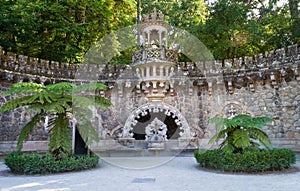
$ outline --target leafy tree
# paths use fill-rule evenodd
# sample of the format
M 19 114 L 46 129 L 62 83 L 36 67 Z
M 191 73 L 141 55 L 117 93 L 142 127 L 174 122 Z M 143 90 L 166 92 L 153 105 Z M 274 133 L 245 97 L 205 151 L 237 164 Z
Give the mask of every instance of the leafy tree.
M 270 118 L 266 117 L 253 117 L 244 114 L 240 114 L 232 118 L 227 118 L 215 117 L 209 120 L 209 124 L 214 124 L 220 131 L 215 135 L 211 138 L 210 143 L 212 143 L 224 139 L 219 147 L 225 151 L 234 152 L 242 152 L 246 149 L 253 148 L 258 148 L 259 144 L 256 142 L 258 141 L 264 146 L 268 148 L 271 144 L 268 138 L 268 136 L 261 128 L 265 126 L 266 123 L 274 121 Z
M 82 0 L 78 1 L 68 0 L 51 1 L 45 0 L 22 0 L 14 1 L 10 0 L 0 1 L 0 45 L 7 51 L 48 60 L 67 62 L 80 62 L 82 58 L 91 45 L 105 35 L 117 28 L 129 25 L 134 22 L 135 4 L 134 0 L 123 1 L 103 0 L 98 1 L 90 0 Z
M 167 16 L 167 22 L 171 25 L 187 31 L 193 34 L 196 34 L 197 28 L 201 25 L 205 23 L 206 17 L 208 13 L 207 9 L 207 5 L 205 4 L 204 0 L 192 0 L 194 1 L 186 0 L 157 0 L 151 1 L 141 0 L 142 14 L 148 14 L 152 12 L 155 7 Z
M 221 59 L 233 58 L 245 53 L 237 53 L 243 49 L 243 45 L 247 44 L 249 38 L 249 33 L 247 29 L 247 14 L 250 8 L 247 4 L 224 0 L 220 0 L 210 7 L 210 14 L 205 26 L 200 33 L 203 33 L 202 38 L 200 35 L 200 38 L 208 47 L 214 55 L 216 59 Z
M 22 129 L 19 136 L 17 144 L 17 149 L 21 151 L 23 142 L 34 128 L 36 124 L 40 121 L 42 117 L 49 115 L 54 117 L 54 120 L 49 124 L 50 134 L 49 148 L 51 153 L 53 153 L 58 159 L 62 155 L 67 155 L 71 154 L 71 144 L 69 122 L 74 114 L 78 125 L 77 127 L 86 144 L 90 144 L 94 141 L 98 141 L 98 136 L 92 125 L 91 121 L 93 113 L 93 107 L 103 109 L 107 108 L 112 104 L 108 100 L 102 97 L 93 95 L 91 93 L 96 90 L 102 90 L 107 89 L 105 85 L 98 83 L 93 83 L 78 85 L 67 82 L 62 82 L 45 86 L 46 85 L 28 82 L 14 83 L 11 88 L 1 94 L 6 95 L 16 95 L 16 98 L 12 99 L 4 104 L 0 109 L 0 112 L 5 112 L 17 108 L 26 106 L 29 109 L 33 110 L 37 113 L 32 118 Z
M 221 60 L 231 58 L 238 58 L 246 55 L 250 56 L 255 54 L 280 48 L 295 43 L 292 37 L 291 18 L 288 12 L 288 6 L 285 4 L 280 5 L 278 0 L 261 1 L 257 0 L 219 0 L 209 6 L 209 13 L 206 23 L 199 30 L 199 37 L 210 50 L 214 54 L 215 58 Z

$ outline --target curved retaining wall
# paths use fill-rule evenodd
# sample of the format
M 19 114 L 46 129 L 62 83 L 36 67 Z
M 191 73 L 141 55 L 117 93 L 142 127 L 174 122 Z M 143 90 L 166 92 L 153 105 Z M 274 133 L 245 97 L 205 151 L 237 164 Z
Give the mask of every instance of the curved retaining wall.
M 269 126 L 265 129 L 275 146 L 288 147 L 295 149 L 299 148 L 300 144 L 300 97 L 298 92 L 300 92 L 300 49 L 298 45 L 294 45 L 286 48 L 257 55 L 253 57 L 247 57 L 210 63 L 178 63 L 178 68 L 184 71 L 184 75 L 188 76 L 190 84 L 187 95 L 182 95 L 180 103 L 186 106 L 186 113 L 190 113 L 192 123 L 205 130 L 205 138 L 207 139 L 213 134 L 215 130 L 207 125 L 207 120 L 216 115 L 221 115 L 233 108 L 239 112 L 246 112 L 256 116 L 263 115 L 271 117 L 275 119 L 275 123 Z M 99 81 L 105 83 L 110 87 L 109 92 L 113 92 L 115 81 L 129 66 L 105 66 L 101 65 L 83 66 L 47 61 L 2 51 L 0 46 L 0 92 L 5 91 L 13 83 L 21 81 L 31 81 L 46 84 L 55 83 L 61 81 L 72 81 L 77 83 L 81 83 L 81 79 L 74 79 L 78 71 L 83 70 L 99 71 Z M 11 151 L 14 147 L 21 128 L 26 124 L 32 115 L 24 107 L 13 111 L 0 114 L 0 152 Z M 48 134 L 41 121 L 35 131 L 29 136 L 29 142 L 25 144 L 25 150 L 36 150 L 38 144 L 43 148 L 47 148 L 45 142 L 48 138 Z M 0 96 L 0 106 L 12 97 L 9 96 Z M 205 139 L 199 141 L 199 146 L 204 146 Z M 197 100 L 197 106 L 189 103 Z M 200 111 L 195 114 L 195 111 Z

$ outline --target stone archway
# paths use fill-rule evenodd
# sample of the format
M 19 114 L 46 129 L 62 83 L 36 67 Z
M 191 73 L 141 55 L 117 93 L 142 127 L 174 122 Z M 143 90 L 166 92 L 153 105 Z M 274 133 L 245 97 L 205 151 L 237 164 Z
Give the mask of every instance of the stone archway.
M 168 130 L 166 134 L 167 139 L 182 138 L 190 138 L 192 137 L 191 133 L 190 128 L 184 116 L 180 112 L 179 110 L 174 107 L 167 104 L 161 103 L 148 103 L 141 106 L 132 112 L 127 119 L 121 135 L 122 138 L 126 138 L 143 139 L 146 135 L 145 129 L 154 119 L 159 120 L 166 125 Z
M 167 115 L 166 112 L 161 110 L 154 112 L 147 109 L 144 114 L 142 113 L 141 113 L 134 119 L 138 121 L 136 125 L 134 125 L 132 130 L 133 134 L 133 138 L 137 140 L 147 140 L 147 134 L 149 137 L 149 133 L 147 133 L 147 127 L 152 126 L 150 125 L 156 122 L 156 123 L 165 126 L 166 128 L 165 136 L 167 140 L 172 139 L 176 139 L 179 137 L 180 129 L 177 122 L 178 122 L 178 117 L 176 116 L 171 112 Z

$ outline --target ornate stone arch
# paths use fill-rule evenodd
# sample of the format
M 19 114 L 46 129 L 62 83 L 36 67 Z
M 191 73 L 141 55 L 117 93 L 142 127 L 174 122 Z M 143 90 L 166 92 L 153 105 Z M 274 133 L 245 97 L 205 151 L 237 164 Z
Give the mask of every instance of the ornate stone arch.
M 224 116 L 229 117 L 229 118 L 239 114 L 248 114 L 252 115 L 245 107 L 245 105 L 237 101 L 231 100 L 233 101 L 230 101 L 223 105 L 221 112 L 222 113 L 219 113 L 220 116 Z
M 122 138 L 133 138 L 134 133 L 133 132 L 133 127 L 139 122 L 135 119 L 137 118 L 141 115 L 142 116 L 146 115 L 148 111 L 151 112 L 155 113 L 162 112 L 166 115 L 168 116 L 172 116 L 173 118 L 177 117 L 176 121 L 175 122 L 179 129 L 180 130 L 179 135 L 181 137 L 187 138 L 191 138 L 192 137 L 192 133 L 191 132 L 190 127 L 187 121 L 180 111 L 174 107 L 164 103 L 147 103 L 142 105 L 138 108 L 133 111 L 129 116 L 126 121 L 121 135 Z

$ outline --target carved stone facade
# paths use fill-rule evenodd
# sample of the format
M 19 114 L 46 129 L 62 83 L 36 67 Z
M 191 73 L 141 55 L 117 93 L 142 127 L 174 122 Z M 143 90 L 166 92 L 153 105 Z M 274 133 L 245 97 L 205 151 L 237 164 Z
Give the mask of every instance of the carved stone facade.
M 79 66 L 42 60 L 3 51 L 0 46 L 0 93 L 8 88 L 12 83 L 22 81 L 30 81 L 45 84 L 67 81 L 82 83 L 81 79 L 74 79 L 77 72 L 81 70 L 99 71 L 99 82 L 105 83 L 109 89 L 98 93 L 107 98 L 115 105 L 108 111 L 95 111 L 95 121 L 101 142 L 92 146 L 95 150 L 124 149 L 134 149 L 138 148 L 147 149 L 159 149 L 191 147 L 189 148 L 208 147 L 207 141 L 217 130 L 207 124 L 208 119 L 217 115 L 230 117 L 240 113 L 248 113 L 254 116 L 266 116 L 274 118 L 275 122 L 265 129 L 272 140 L 274 146 L 296 148 L 300 146 L 300 94 L 300 47 L 296 45 L 254 56 L 222 61 L 187 63 L 178 62 L 178 51 L 168 48 L 168 34 L 170 29 L 164 21 L 164 15 L 155 11 L 151 14 L 143 16 L 140 30 L 142 48 L 132 51 L 132 62 L 130 66 L 121 65 L 117 66 L 89 65 L 83 65 Z M 18 133 L 31 116 L 25 109 L 19 109 L 12 112 L 0 114 L 0 150 L 9 150 L 11 147 L 1 148 L 4 143 L 17 140 Z M 46 140 L 48 136 L 47 130 L 43 128 L 43 121 L 30 137 L 30 141 Z M 0 97 L 0 106 L 12 97 Z M 160 141 L 160 143 L 150 145 L 151 141 Z

